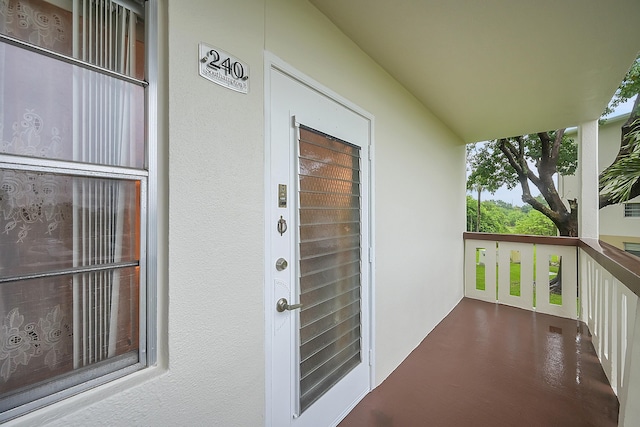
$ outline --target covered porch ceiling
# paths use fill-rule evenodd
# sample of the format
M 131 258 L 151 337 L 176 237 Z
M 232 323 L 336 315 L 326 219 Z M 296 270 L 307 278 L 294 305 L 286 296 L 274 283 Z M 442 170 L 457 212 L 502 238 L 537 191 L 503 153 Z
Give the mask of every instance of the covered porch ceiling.
M 483 0 L 309 0 L 381 66 L 466 142 L 472 142 L 577 125 L 599 117 L 640 49 L 640 0 Z

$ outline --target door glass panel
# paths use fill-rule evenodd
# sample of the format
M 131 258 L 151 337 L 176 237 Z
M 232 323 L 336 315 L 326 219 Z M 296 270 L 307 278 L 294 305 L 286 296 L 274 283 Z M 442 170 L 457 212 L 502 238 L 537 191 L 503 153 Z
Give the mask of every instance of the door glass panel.
M 299 414 L 305 410 L 361 362 L 361 299 L 360 176 L 360 153 L 357 147 L 308 128 L 301 127 L 299 146 L 299 215 L 300 237 L 299 247 L 300 265 L 299 271 L 300 301 L 303 305 L 300 313 L 299 348 Z

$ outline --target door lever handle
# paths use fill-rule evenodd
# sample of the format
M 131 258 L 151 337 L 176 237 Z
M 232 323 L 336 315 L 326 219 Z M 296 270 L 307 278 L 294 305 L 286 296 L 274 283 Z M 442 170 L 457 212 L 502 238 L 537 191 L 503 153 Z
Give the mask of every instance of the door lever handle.
M 277 302 L 276 306 L 276 310 L 279 312 L 284 312 L 285 310 L 289 310 L 289 311 L 297 309 L 302 307 L 304 305 L 302 304 L 295 304 L 289 305 L 287 299 L 285 298 L 280 298 Z

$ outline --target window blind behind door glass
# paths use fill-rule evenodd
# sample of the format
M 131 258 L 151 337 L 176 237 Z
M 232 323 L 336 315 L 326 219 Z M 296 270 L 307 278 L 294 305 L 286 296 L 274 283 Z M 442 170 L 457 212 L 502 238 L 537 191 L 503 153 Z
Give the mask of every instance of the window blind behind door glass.
M 305 410 L 361 362 L 361 313 L 360 300 L 361 290 L 360 203 L 360 153 L 359 148 L 308 128 L 301 127 L 299 145 L 299 271 L 300 301 L 303 305 L 300 314 L 299 347 L 300 413 Z

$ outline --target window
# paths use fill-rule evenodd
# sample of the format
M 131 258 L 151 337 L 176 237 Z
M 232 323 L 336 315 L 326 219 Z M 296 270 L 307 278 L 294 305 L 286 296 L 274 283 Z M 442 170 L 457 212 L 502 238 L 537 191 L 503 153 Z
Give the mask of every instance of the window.
M 640 243 L 630 243 L 626 242 L 625 241 L 624 246 L 625 251 L 630 253 L 636 256 L 640 257 Z
M 148 259 L 153 249 L 147 242 L 150 212 L 149 197 L 155 190 L 146 122 L 152 113 L 145 105 L 150 90 L 145 75 L 145 26 L 152 25 L 143 2 L 119 0 L 7 0 L 0 3 L 0 254 L 0 423 L 64 397 L 153 364 L 153 346 L 146 337 L 154 335 L 144 325 L 151 324 L 147 309 L 154 302 L 148 298 Z
M 624 206 L 624 217 L 640 217 L 640 203 L 625 203 Z

